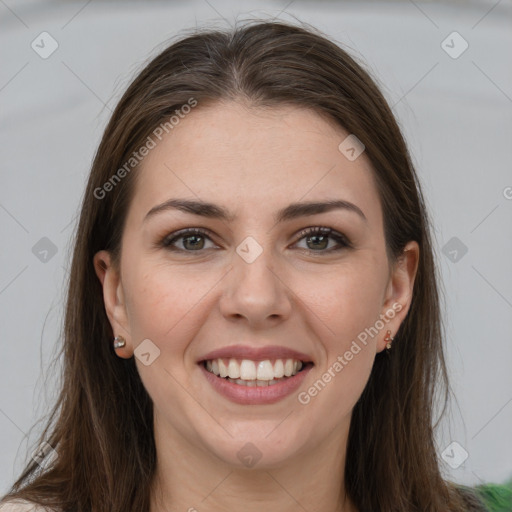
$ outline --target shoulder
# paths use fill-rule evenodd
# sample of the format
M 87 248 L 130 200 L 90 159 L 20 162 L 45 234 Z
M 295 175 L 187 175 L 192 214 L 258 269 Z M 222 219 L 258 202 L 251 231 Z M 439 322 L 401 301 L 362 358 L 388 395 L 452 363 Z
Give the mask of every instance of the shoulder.
M 10 500 L 0 504 L 0 512 L 54 512 L 54 511 L 33 502 L 28 501 L 19 499 L 14 500 Z

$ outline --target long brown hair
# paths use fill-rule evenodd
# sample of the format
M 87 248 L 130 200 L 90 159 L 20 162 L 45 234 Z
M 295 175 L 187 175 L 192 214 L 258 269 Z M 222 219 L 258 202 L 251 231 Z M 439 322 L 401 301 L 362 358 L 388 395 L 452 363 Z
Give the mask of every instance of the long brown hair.
M 105 312 L 101 286 L 93 267 L 94 253 L 107 248 L 118 258 L 126 213 L 133 193 L 137 166 L 126 168 L 127 163 L 159 125 L 193 98 L 199 107 L 210 102 L 243 98 L 256 106 L 276 106 L 285 104 L 313 110 L 328 117 L 362 141 L 374 172 L 383 211 L 385 238 L 389 261 L 394 263 L 409 240 L 418 241 L 420 257 L 410 309 L 397 334 L 391 351 L 377 354 L 369 380 L 353 411 L 346 459 L 345 484 L 348 495 L 361 512 L 377 511 L 438 512 L 467 510 L 455 484 L 442 478 L 434 437 L 434 409 L 440 389 L 445 411 L 450 392 L 444 355 L 437 268 L 433 256 L 428 217 L 420 185 L 399 127 L 385 99 L 363 65 L 313 27 L 254 20 L 229 31 L 201 29 L 180 38 L 154 58 L 133 81 L 120 100 L 106 128 L 93 163 L 82 204 L 69 279 L 63 338 L 63 370 L 61 391 L 40 439 L 57 451 L 57 457 L 45 469 L 32 459 L 5 498 L 22 498 L 67 512 L 148 512 L 151 486 L 156 464 L 152 402 L 139 377 L 134 360 L 117 358 L 112 346 L 113 333 Z M 121 180 L 113 181 L 112 176 L 125 165 Z M 111 179 L 107 194 L 97 192 Z

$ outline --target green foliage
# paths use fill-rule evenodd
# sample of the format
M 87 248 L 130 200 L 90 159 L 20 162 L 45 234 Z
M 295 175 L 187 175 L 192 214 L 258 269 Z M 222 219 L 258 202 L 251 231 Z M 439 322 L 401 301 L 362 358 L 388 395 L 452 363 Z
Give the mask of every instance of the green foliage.
M 512 480 L 503 484 L 494 484 L 492 483 L 476 486 L 475 489 L 485 503 L 490 512 L 512 512 Z

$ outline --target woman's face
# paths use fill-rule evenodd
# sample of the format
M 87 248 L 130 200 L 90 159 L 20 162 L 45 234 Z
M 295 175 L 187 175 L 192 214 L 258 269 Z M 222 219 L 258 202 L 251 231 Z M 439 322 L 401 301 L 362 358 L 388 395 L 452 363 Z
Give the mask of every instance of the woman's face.
M 250 108 L 231 101 L 194 109 L 145 157 L 140 168 L 123 235 L 119 273 L 104 250 L 96 255 L 95 266 L 104 286 L 105 306 L 115 334 L 125 336 L 128 345 L 116 352 L 121 358 L 135 356 L 139 374 L 154 404 L 156 435 L 236 466 L 272 466 L 304 456 L 323 445 L 340 446 L 348 429 L 351 412 L 367 383 L 376 354 L 384 349 L 387 329 L 394 336 L 409 307 L 417 260 L 417 244 L 409 243 L 407 257 L 394 268 L 388 267 L 380 202 L 365 152 L 355 159 L 349 140 L 339 147 L 349 134 L 312 111 L 292 107 Z M 333 208 L 303 207 L 308 203 L 322 203 L 341 200 L 350 206 Z M 317 227 L 332 229 L 332 234 L 301 233 L 302 229 Z M 173 207 L 169 201 L 188 202 L 189 206 Z M 197 227 L 206 233 L 184 233 Z

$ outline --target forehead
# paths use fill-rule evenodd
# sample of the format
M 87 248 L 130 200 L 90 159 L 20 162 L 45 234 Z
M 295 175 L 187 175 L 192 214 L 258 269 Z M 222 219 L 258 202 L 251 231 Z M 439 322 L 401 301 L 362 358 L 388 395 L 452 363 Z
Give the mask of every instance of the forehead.
M 268 209 L 280 208 L 286 204 L 301 200 L 342 199 L 358 204 L 370 220 L 379 221 L 378 196 L 369 162 L 364 153 L 354 161 L 347 159 L 337 146 L 350 134 L 329 119 L 312 110 L 293 106 L 263 107 L 250 107 L 237 102 L 221 102 L 207 106 L 199 105 L 177 123 L 156 145 L 144 159 L 138 173 L 132 207 L 142 215 L 155 205 L 172 197 L 198 198 L 221 204 L 234 213 L 247 209 L 248 213 L 256 211 L 261 215 Z

